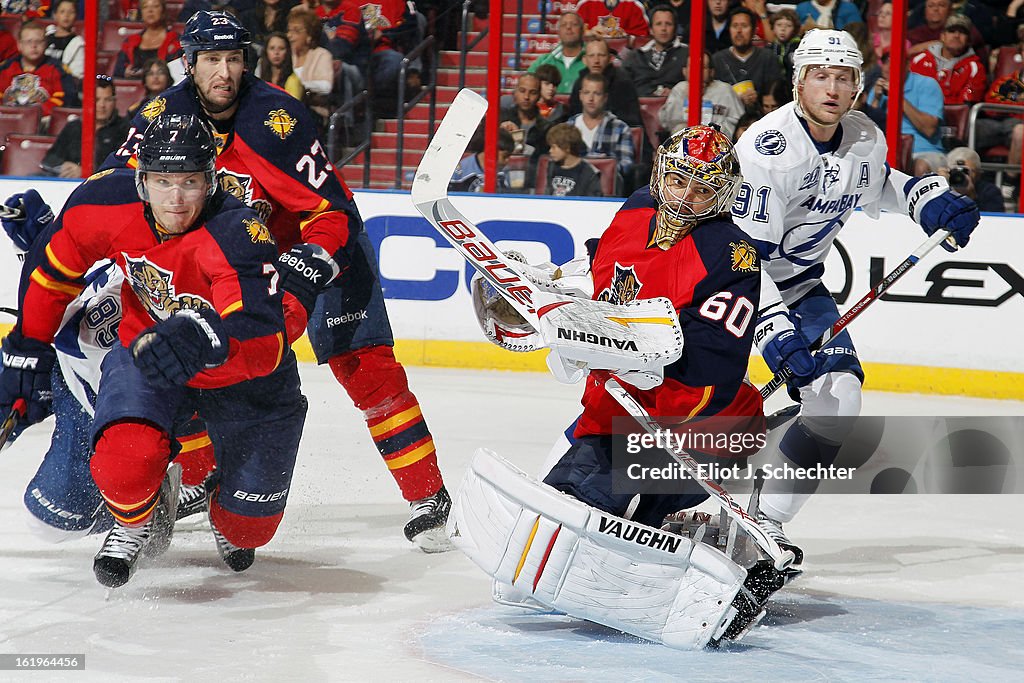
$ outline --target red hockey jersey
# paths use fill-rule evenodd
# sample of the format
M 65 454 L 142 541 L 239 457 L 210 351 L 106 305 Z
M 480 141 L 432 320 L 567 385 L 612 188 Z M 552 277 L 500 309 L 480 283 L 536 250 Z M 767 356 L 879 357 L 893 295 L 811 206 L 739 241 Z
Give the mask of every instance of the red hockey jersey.
M 644 37 L 649 34 L 649 25 L 644 7 L 638 0 L 584 0 L 576 7 L 576 12 L 582 20 L 587 31 L 593 31 L 598 35 L 605 38 L 623 38 L 629 36 Z
M 763 429 L 763 407 L 759 392 L 745 381 L 760 293 L 760 262 L 751 239 L 729 219 L 715 219 L 699 224 L 696 229 L 666 251 L 651 244 L 657 209 L 647 187 L 637 190 L 620 209 L 598 243 L 592 262 L 595 299 L 621 303 L 641 298 L 669 297 L 679 314 L 684 343 L 681 359 L 666 367 L 664 384 L 645 392 L 625 384 L 627 390 L 656 418 L 688 418 L 715 416 L 749 416 L 744 428 L 753 432 Z M 608 372 L 592 371 L 589 376 L 582 401 L 584 409 L 574 435 L 612 434 L 612 418 L 628 415 L 603 388 Z
M 286 251 L 299 241 L 322 245 L 342 267 L 348 261 L 340 251 L 351 243 L 362 227 L 351 193 L 329 160 L 317 137 L 317 128 L 306 106 L 281 90 L 247 74 L 243 77 L 237 114 L 229 122 L 219 122 L 217 168 L 221 187 L 254 209 L 271 230 L 280 251 Z M 162 113 L 192 114 L 203 117 L 193 86 L 187 79 L 150 101 L 136 114 L 126 143 L 106 160 L 104 167 L 135 166 L 133 156 L 143 132 L 152 120 Z
M 112 258 L 126 275 L 121 295 L 123 312 L 119 332 L 121 343 L 127 347 L 144 330 L 182 309 L 212 308 L 224 321 L 231 343 L 227 362 L 197 374 L 187 385 L 196 388 L 219 388 L 270 373 L 279 365 L 286 347 L 282 297 L 274 280 L 277 251 L 268 229 L 251 209 L 221 192 L 211 203 L 220 206 L 201 219 L 204 224 L 183 235 L 161 240 L 136 193 L 134 173 L 126 169 L 99 172 L 76 189 L 51 227 L 51 235 L 45 250 L 45 260 L 36 265 L 24 286 L 22 332 L 28 337 L 51 343 L 68 305 L 83 288 L 83 275 L 98 261 Z

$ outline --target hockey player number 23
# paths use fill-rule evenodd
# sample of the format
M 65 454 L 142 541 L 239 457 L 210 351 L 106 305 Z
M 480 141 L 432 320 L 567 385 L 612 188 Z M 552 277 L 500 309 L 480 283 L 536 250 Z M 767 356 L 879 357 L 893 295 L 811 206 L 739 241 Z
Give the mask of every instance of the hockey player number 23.
M 702 316 L 713 321 L 725 320 L 724 325 L 728 331 L 738 338 L 742 337 L 753 316 L 754 306 L 747 298 L 740 296 L 730 307 L 730 302 L 733 298 L 733 294 L 727 291 L 718 293 L 706 300 L 699 310 Z
M 316 158 L 327 160 L 318 140 L 314 140 L 309 153 L 301 157 L 296 164 L 295 168 L 300 174 L 305 168 L 309 185 L 318 190 L 327 178 L 328 174 L 327 170 L 317 170 Z

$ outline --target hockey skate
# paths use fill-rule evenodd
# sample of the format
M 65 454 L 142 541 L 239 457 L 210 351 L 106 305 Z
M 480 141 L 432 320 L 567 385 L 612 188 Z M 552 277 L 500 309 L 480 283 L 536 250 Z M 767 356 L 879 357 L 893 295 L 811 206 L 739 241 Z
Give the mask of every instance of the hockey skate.
M 225 564 L 231 569 L 236 572 L 241 572 L 246 570 L 253 564 L 255 557 L 255 549 L 251 548 L 239 548 L 233 544 L 224 537 L 213 523 L 211 518 L 211 527 L 216 542 L 218 553 Z
M 445 552 L 455 548 L 446 534 L 445 527 L 451 507 L 451 498 L 443 485 L 434 495 L 410 502 L 410 518 L 404 528 L 404 533 L 407 539 L 415 544 L 423 551 L 429 553 Z
M 106 537 L 103 545 L 94 559 L 94 573 L 99 583 L 110 588 L 120 587 L 129 581 L 134 573 L 141 553 L 153 557 L 164 553 L 169 547 L 173 533 L 174 520 L 172 514 L 173 501 L 177 500 L 181 472 L 180 466 L 172 465 L 166 474 L 159 490 L 157 503 L 153 514 L 146 523 L 138 527 L 128 527 L 116 522 Z
M 207 508 L 207 492 L 204 482 L 196 485 L 190 485 L 182 484 L 179 491 L 179 495 L 177 503 L 176 520 L 181 520 L 187 517 L 201 513 L 206 512 Z
M 789 550 L 794 553 L 795 559 L 791 567 L 796 568 L 802 564 L 803 553 L 802 549 L 790 541 L 784 531 L 781 522 L 774 520 L 758 509 L 756 516 L 757 523 L 768 536 L 777 542 L 780 547 L 785 550 Z M 800 573 L 797 569 L 795 573 Z

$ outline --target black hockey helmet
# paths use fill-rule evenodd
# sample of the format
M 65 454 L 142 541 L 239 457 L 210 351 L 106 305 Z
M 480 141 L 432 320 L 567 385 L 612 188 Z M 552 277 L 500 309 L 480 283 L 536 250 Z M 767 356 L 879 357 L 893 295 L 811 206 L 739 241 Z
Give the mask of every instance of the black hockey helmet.
M 196 53 L 202 51 L 239 49 L 247 51 L 252 42 L 250 33 L 239 21 L 236 17 L 226 12 L 201 10 L 192 15 L 188 20 L 179 39 L 189 70 L 194 66 Z
M 210 129 L 199 117 L 189 114 L 163 114 L 154 119 L 145 130 L 137 149 L 136 184 L 140 198 L 144 201 L 149 201 L 144 179 L 145 173 L 187 173 L 200 172 L 206 174 L 209 184 L 207 198 L 216 193 L 216 145 Z

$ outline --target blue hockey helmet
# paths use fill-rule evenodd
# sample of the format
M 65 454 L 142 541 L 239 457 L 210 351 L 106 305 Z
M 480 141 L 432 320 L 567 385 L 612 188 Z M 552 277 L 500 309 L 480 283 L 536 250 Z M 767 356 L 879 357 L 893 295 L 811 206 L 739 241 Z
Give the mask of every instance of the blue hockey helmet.
M 252 42 L 250 33 L 234 16 L 226 12 L 201 10 L 195 13 L 187 20 L 179 42 L 190 70 L 195 63 L 195 56 L 199 51 L 248 49 Z
M 192 173 L 199 172 L 205 174 L 208 182 L 207 197 L 211 197 L 216 191 L 216 145 L 209 127 L 197 116 L 189 114 L 163 114 L 154 119 L 145 130 L 136 153 L 137 166 L 135 174 L 137 191 L 142 201 L 150 201 L 144 180 L 147 173 Z

